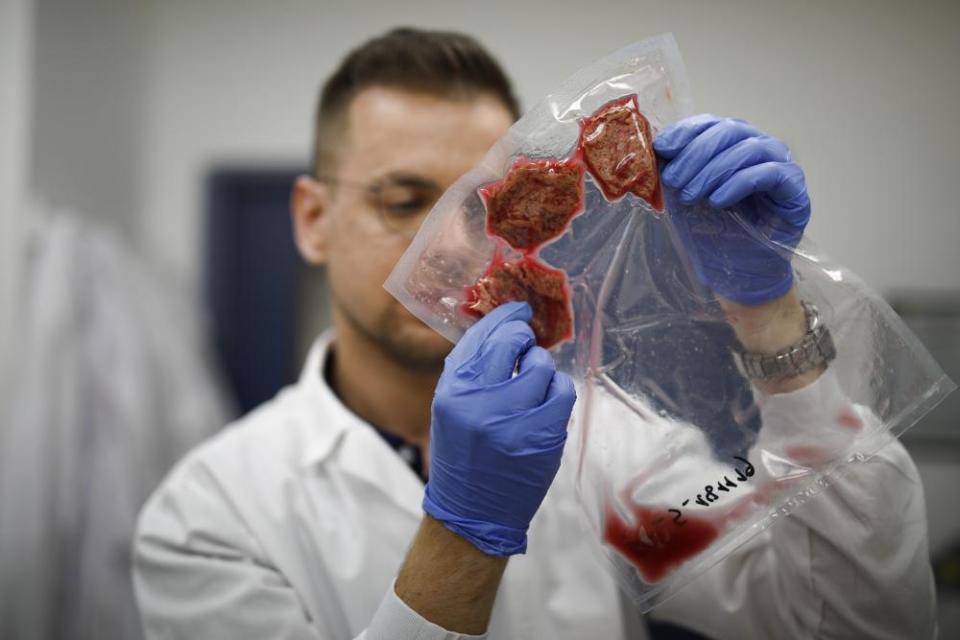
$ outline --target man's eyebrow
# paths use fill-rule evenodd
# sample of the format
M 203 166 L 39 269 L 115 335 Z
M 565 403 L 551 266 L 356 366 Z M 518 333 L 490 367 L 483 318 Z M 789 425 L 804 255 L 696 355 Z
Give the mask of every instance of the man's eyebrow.
M 389 173 L 376 180 L 376 184 L 382 186 L 392 185 L 432 190 L 442 191 L 441 187 L 434 181 L 428 178 L 412 173 L 398 171 Z

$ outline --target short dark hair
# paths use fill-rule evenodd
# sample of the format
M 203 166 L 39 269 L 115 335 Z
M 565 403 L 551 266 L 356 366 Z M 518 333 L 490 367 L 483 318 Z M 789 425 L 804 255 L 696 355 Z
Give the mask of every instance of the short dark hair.
M 520 108 L 509 79 L 495 58 L 475 39 L 465 34 L 445 31 L 428 31 L 406 27 L 397 28 L 370 40 L 348 53 L 322 88 L 316 112 L 312 169 L 319 175 L 328 174 L 335 163 L 335 155 L 340 136 L 345 127 L 345 116 L 354 97 L 365 89 L 376 86 L 401 89 L 454 99 L 469 99 L 486 94 L 500 100 L 514 118 L 519 118 Z

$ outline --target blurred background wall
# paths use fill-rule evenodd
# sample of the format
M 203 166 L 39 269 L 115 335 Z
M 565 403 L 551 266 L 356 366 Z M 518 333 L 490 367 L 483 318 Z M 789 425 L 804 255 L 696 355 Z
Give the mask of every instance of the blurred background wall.
M 346 50 L 363 39 L 399 24 L 453 28 L 473 32 L 499 56 L 513 76 L 523 102 L 528 106 L 584 63 L 642 37 L 664 31 L 676 33 L 700 110 L 740 116 L 787 140 L 806 170 L 815 208 L 811 237 L 883 292 L 906 287 L 944 288 L 956 286 L 960 267 L 960 221 L 954 196 L 960 135 L 955 116 L 960 94 L 955 65 L 960 58 L 960 4 L 946 0 L 813 0 L 801 3 L 755 0 L 601 1 L 371 2 L 208 0 L 37 0 L 32 184 L 47 197 L 110 217 L 161 264 L 187 280 L 196 279 L 200 260 L 198 239 L 203 171 L 218 160 L 306 162 L 312 109 L 318 86 Z
M 33 25 L 33 13 L 30 0 L 10 0 L 0 4 L 0 363 L 6 362 L 14 303 L 18 247 L 22 220 L 19 213 L 22 200 L 26 192 L 31 88 Z M 6 368 L 0 364 L 0 385 Z M 4 390 L 0 387 L 0 402 Z
M 490 0 L 486 2 L 250 0 L 3 0 L 0 18 L 0 335 L 7 336 L 3 318 L 15 307 L 13 257 L 19 230 L 25 223 L 24 194 L 78 210 L 120 234 L 151 267 L 187 291 L 198 290 L 204 277 L 205 196 L 210 169 L 228 167 L 293 169 L 306 166 L 317 88 L 349 47 L 400 24 L 457 29 L 473 33 L 503 61 L 527 107 L 580 66 L 627 43 L 668 30 L 677 35 L 699 110 L 741 117 L 786 140 L 805 169 L 815 208 L 810 234 L 823 249 L 890 298 L 925 291 L 934 298 L 960 290 L 960 214 L 955 193 L 960 180 L 960 131 L 955 114 L 960 100 L 960 3 L 948 0 L 810 0 L 803 2 L 752 0 L 593 0 L 589 2 Z M 926 481 L 933 553 L 957 544 L 960 528 L 955 492 L 960 482 L 960 446 L 956 441 L 915 439 L 908 443 Z M 323 323 L 318 281 L 304 289 L 306 321 L 301 343 Z M 945 629 L 960 629 L 960 609 L 955 598 L 944 603 Z

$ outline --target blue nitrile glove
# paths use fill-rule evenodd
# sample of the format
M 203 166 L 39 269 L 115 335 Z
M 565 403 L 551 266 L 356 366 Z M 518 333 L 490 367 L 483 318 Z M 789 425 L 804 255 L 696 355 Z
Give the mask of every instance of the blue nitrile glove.
M 682 120 L 664 129 L 654 140 L 655 152 L 668 162 L 661 172 L 671 221 L 690 254 L 699 280 L 716 294 L 742 304 L 760 304 L 780 297 L 788 292 L 793 282 L 790 258 L 810 217 L 810 204 L 802 170 L 792 159 L 787 145 L 740 120 L 704 114 Z
M 511 302 L 498 307 L 471 327 L 450 353 L 436 389 L 432 410 L 430 475 L 423 502 L 424 511 L 489 555 L 512 555 L 526 551 L 526 530 L 553 480 L 559 466 L 566 437 L 566 429 L 576 397 L 573 381 L 562 372 L 557 372 L 551 354 L 537 345 L 528 321 L 533 317 L 528 303 Z

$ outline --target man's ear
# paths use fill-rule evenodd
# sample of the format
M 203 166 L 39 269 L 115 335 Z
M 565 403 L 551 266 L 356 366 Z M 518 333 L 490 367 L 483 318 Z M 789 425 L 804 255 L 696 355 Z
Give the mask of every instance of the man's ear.
M 291 197 L 291 210 L 295 239 L 299 251 L 304 260 L 311 265 L 324 264 L 327 258 L 329 241 L 329 223 L 330 191 L 328 186 L 306 175 L 300 175 L 294 185 Z

